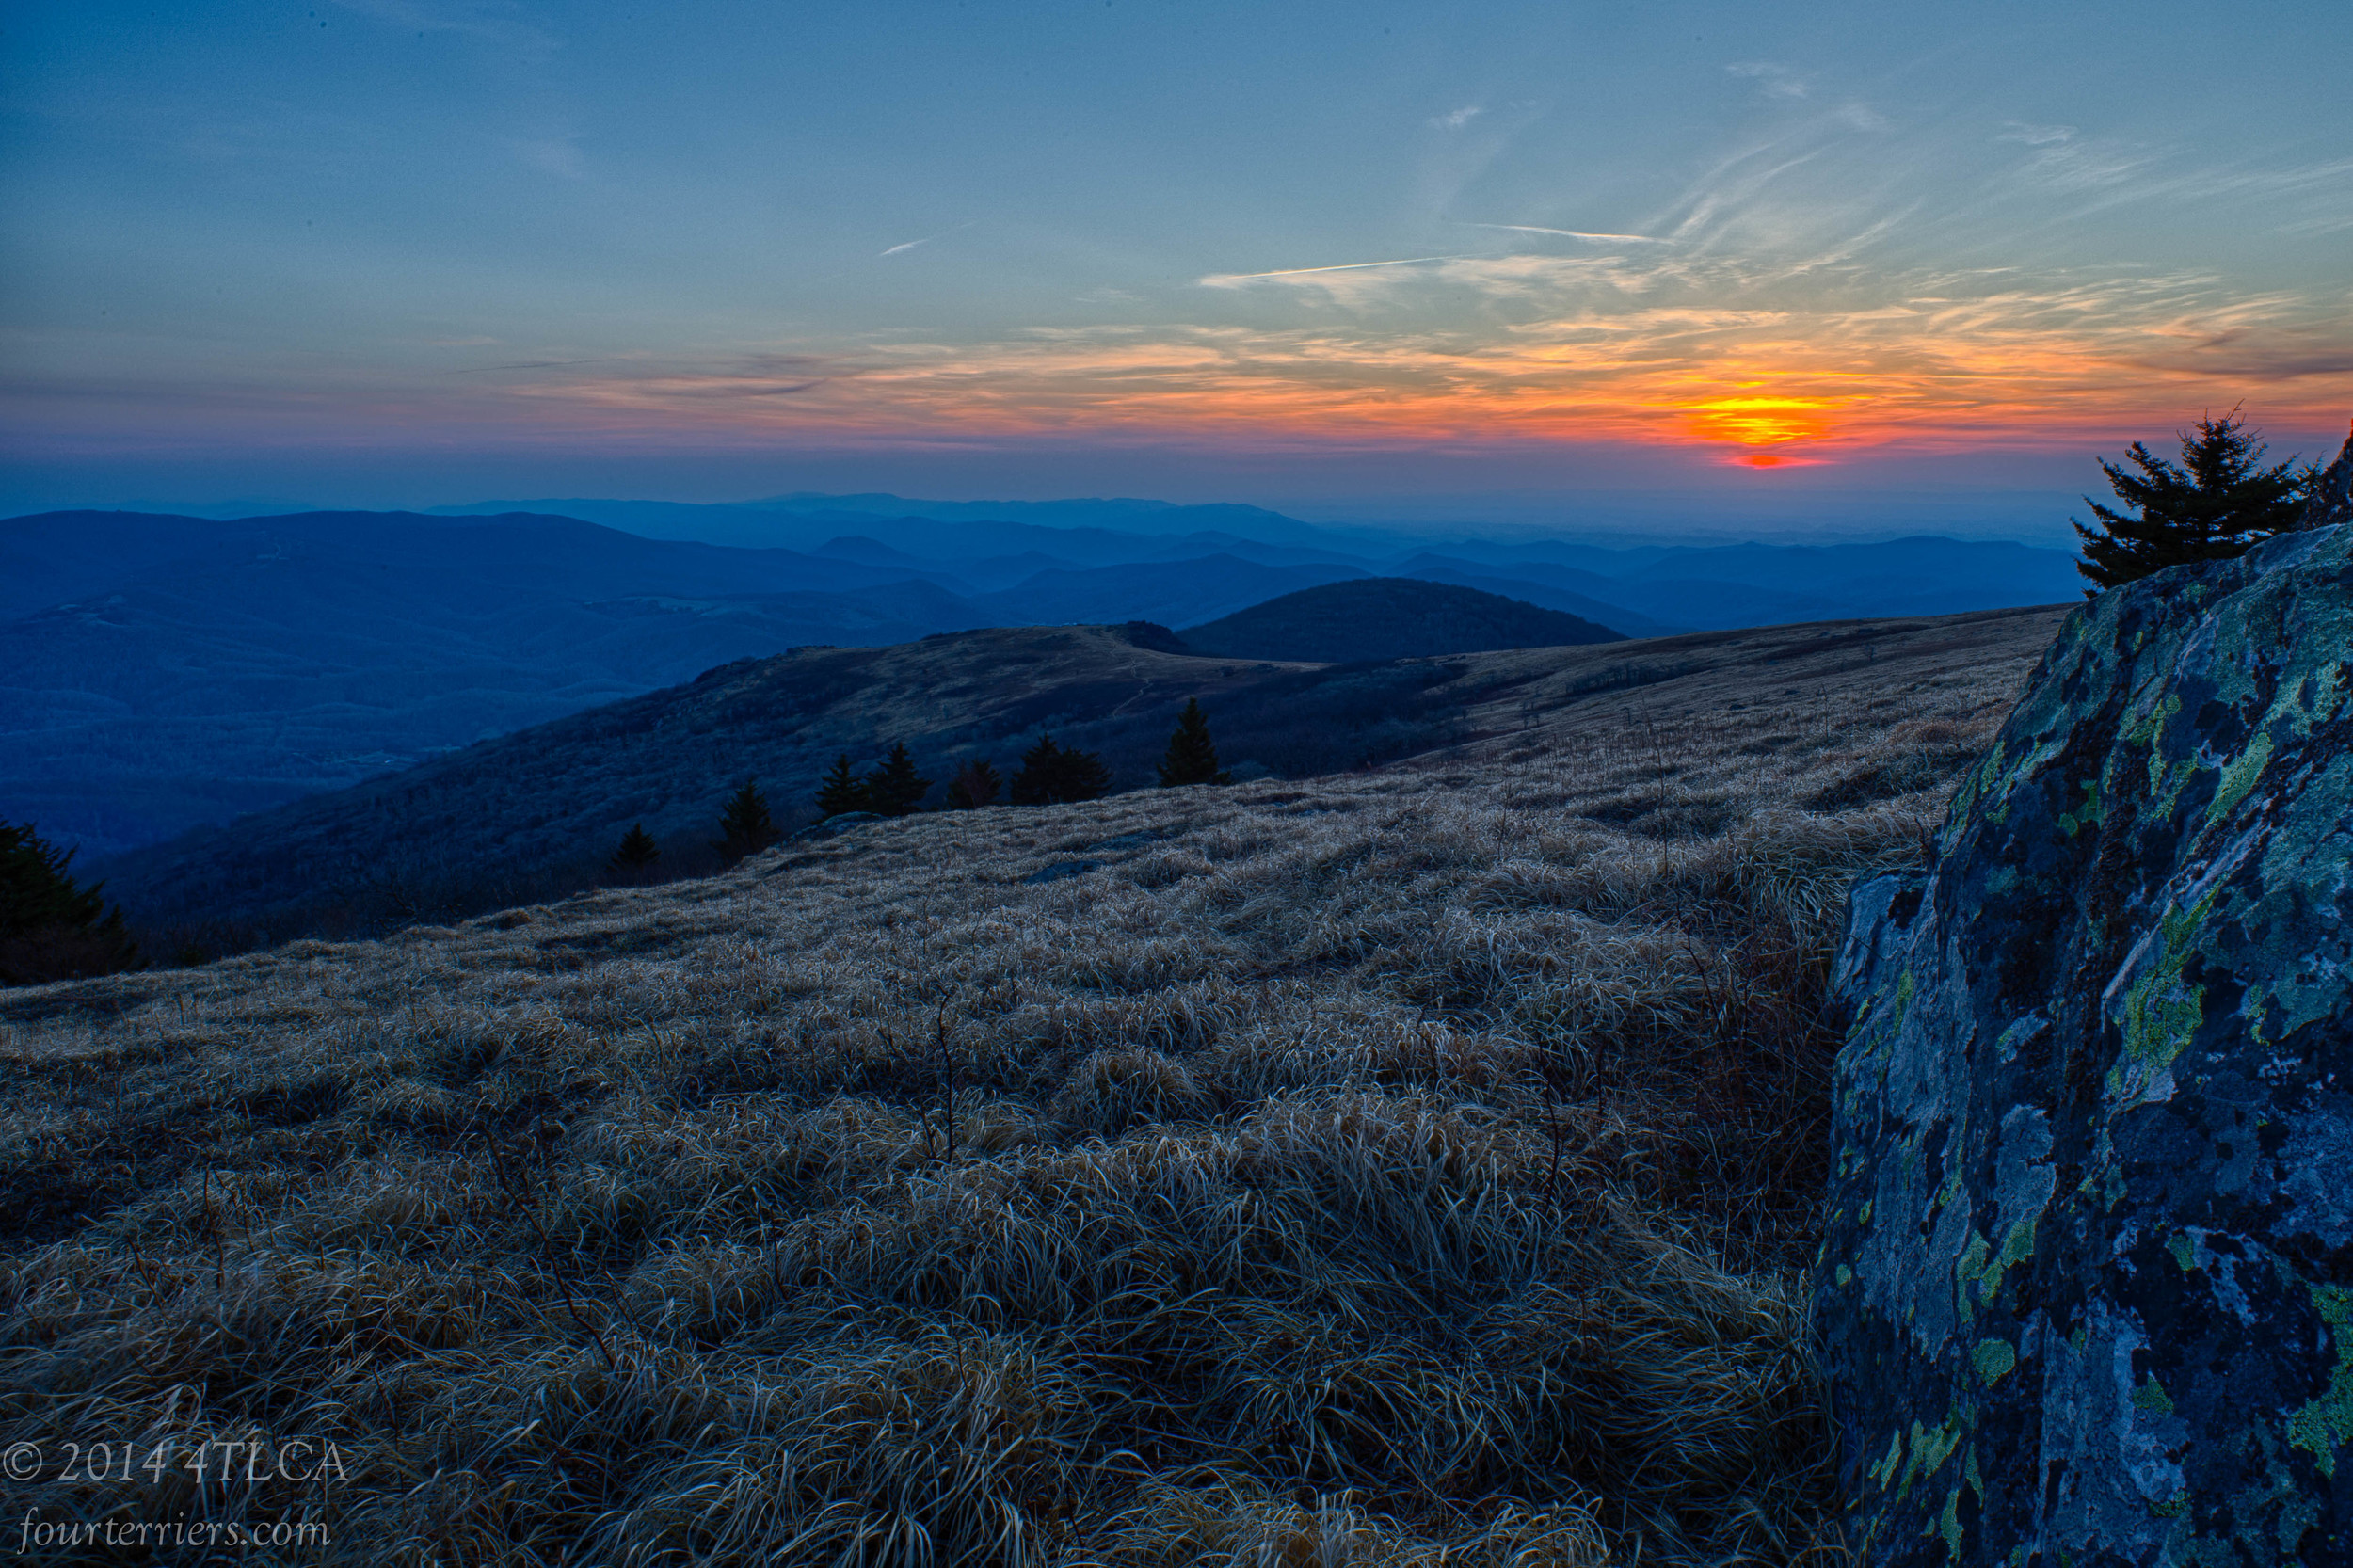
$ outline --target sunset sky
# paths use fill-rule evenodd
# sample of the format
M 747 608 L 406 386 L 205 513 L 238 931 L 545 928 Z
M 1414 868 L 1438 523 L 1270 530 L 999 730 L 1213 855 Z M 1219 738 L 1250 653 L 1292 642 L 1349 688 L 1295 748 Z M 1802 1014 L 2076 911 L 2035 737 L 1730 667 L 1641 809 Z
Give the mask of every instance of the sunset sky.
M 1677 516 L 2024 526 L 2099 479 L 2090 458 L 2241 404 L 2282 455 L 2332 453 L 2353 410 L 2353 14 L 2345 4 L 1718 5 L 1000 3 L 843 6 L 342 0 L 168 5 L 34 1 L 7 8 L 0 152 L 0 504 L 242 498 L 371 505 L 590 493 L 728 500 L 806 487 L 943 496 L 1138 494 L 1274 504 L 1305 516 L 1570 518 L 1599 497 Z

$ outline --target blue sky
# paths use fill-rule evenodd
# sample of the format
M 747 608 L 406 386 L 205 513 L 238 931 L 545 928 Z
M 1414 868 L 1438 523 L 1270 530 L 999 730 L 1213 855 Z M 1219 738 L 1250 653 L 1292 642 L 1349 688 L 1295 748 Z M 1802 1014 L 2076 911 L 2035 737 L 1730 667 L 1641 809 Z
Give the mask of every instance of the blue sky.
M 2089 457 L 2242 403 L 2280 450 L 2332 451 L 2353 408 L 2353 94 L 2316 62 L 2353 56 L 2353 10 L 2341 6 L 1723 6 L 999 4 L 839 7 L 307 3 L 288 5 L 18 5 L 8 11 L 0 127 L 0 498 L 19 505 L 247 496 L 359 505 L 623 491 L 708 501 L 801 488 L 1033 496 L 1114 492 L 1257 501 L 1308 514 L 1546 516 L 1600 496 L 1689 517 L 2033 516 L 2098 478 Z

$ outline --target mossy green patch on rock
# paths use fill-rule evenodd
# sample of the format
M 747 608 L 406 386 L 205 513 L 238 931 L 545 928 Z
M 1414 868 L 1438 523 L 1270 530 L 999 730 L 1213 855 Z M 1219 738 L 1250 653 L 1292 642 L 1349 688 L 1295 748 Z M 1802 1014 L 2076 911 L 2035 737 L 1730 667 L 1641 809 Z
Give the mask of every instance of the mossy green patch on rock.
M 2251 792 L 2272 754 L 2273 743 L 2269 734 L 2259 734 L 2244 752 L 2234 759 L 2222 771 L 2216 793 L 2208 808 L 2206 819 L 2209 824 L 2217 821 L 2237 806 Z
M 1981 1379 L 1989 1385 L 1997 1383 L 2014 1369 L 2018 1360 L 2015 1348 L 2006 1341 L 1997 1339 L 1986 1339 L 1978 1342 L 1972 1353 L 1972 1359 Z
M 2299 1409 L 2290 1421 L 2291 1445 L 2310 1452 L 2322 1475 L 2334 1478 L 2337 1450 L 2353 1439 L 2353 1290 L 2332 1286 L 2313 1286 L 2310 1289 L 2315 1310 L 2328 1328 L 2335 1361 L 2328 1392 Z

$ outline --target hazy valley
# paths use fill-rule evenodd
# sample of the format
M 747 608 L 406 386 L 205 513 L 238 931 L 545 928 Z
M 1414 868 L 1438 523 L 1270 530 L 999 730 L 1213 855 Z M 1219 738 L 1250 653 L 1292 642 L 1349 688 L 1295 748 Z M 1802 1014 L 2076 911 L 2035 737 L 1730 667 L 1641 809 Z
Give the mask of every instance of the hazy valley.
M 1607 550 L 1561 543 L 1427 540 L 1317 527 L 1248 506 L 1176 507 L 1148 503 L 924 504 L 939 517 L 904 516 L 898 497 L 812 497 L 761 506 L 703 507 L 649 503 L 557 503 L 590 520 L 504 509 L 484 515 L 318 514 L 228 520 L 121 513 L 50 514 L 0 524 L 0 801 L 81 853 L 84 866 L 179 833 L 378 776 L 488 738 L 691 680 L 713 666 L 806 646 L 883 647 L 974 628 L 1144 620 L 1183 630 L 1322 584 L 1389 575 L 1479 589 L 1637 637 L 1700 629 L 2056 602 L 2076 592 L 2070 559 L 2057 552 L 1924 538 L 1874 545 Z

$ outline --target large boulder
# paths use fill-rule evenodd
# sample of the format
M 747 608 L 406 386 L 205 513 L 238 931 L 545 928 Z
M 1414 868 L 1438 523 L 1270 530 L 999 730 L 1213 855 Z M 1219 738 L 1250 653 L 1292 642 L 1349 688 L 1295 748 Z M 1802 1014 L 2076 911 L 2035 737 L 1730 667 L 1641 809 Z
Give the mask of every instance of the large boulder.
M 2353 525 L 2281 535 L 2237 560 L 2171 570 L 2099 597 L 2070 619 L 1986 760 L 1963 785 L 1925 879 L 1879 878 L 1857 888 L 1836 978 L 1855 1017 L 1837 1066 L 1834 1171 L 1818 1296 L 1853 1540 L 1869 1564 L 2353 1563 Z

